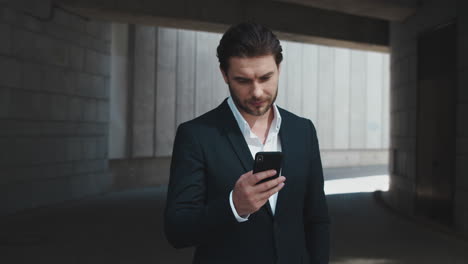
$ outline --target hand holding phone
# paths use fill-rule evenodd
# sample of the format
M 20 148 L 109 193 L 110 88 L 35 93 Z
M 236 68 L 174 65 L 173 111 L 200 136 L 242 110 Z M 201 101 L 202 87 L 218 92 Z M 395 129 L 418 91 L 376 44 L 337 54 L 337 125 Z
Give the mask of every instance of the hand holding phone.
M 258 152 L 255 157 L 254 166 L 253 170 L 246 173 L 240 176 L 236 183 L 232 193 L 233 204 L 237 212 L 240 216 L 250 215 L 260 209 L 268 200 L 270 196 L 280 191 L 284 186 L 285 177 L 279 175 L 281 174 L 282 154 L 281 152 Z M 273 169 L 276 171 L 274 175 Z

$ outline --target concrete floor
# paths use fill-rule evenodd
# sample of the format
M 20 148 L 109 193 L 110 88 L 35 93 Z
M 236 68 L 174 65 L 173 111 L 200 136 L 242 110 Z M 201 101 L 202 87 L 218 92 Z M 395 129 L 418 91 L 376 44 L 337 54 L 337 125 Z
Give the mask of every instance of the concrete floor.
M 191 263 L 192 249 L 176 250 L 170 247 L 163 236 L 162 217 L 166 188 L 162 186 L 115 192 L 75 202 L 70 202 L 57 206 L 26 211 L 0 220 L 0 264 L 27 263 L 68 264 L 115 263 L 145 264 L 150 263 Z M 392 212 L 380 205 L 371 193 L 329 195 L 328 200 L 332 222 L 332 263 L 339 264 L 369 263 L 386 264 L 402 263 L 447 264 L 457 264 L 468 263 L 468 243 L 449 235 L 431 229 Z M 326 170 L 327 178 L 339 178 L 333 173 L 341 170 L 332 171 Z

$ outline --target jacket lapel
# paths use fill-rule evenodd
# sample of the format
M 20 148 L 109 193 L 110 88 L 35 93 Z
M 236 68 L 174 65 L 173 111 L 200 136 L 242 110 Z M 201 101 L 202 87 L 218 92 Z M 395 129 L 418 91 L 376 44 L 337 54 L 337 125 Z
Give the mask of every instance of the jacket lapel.
M 228 104 L 226 99 L 220 106 L 221 114 L 219 118 L 225 122 L 221 122 L 223 125 L 222 130 L 223 128 L 228 139 L 238 158 L 246 172 L 252 170 L 254 161 L 250 151 L 246 142 L 231 110 Z
M 281 175 L 286 177 L 287 179 L 294 176 L 289 174 L 291 164 L 292 160 L 290 160 L 292 152 L 290 152 L 294 150 L 294 141 L 292 136 L 293 134 L 292 128 L 288 121 L 287 116 L 281 108 L 279 109 L 282 119 L 281 127 L 280 128 L 279 135 L 281 143 L 281 147 L 283 156 L 282 163 Z M 277 199 L 275 213 L 274 217 L 277 218 L 279 214 L 283 211 L 282 205 L 287 197 L 287 193 L 289 189 L 288 186 L 288 181 L 286 180 L 285 185 L 278 194 Z

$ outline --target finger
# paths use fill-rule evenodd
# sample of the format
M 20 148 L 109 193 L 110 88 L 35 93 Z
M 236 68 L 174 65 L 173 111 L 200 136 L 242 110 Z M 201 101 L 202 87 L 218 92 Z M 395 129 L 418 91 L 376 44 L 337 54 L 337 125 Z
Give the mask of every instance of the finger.
M 252 169 L 251 171 L 249 171 L 241 175 L 239 179 L 244 178 L 250 178 L 253 173 Z
M 261 194 L 260 194 L 259 198 L 263 200 L 267 200 L 268 199 L 273 195 L 281 190 L 285 185 L 284 181 L 275 187 L 270 189 L 271 190 L 266 191 Z
M 269 190 L 275 187 L 279 184 L 285 181 L 287 179 L 283 176 L 280 176 L 280 177 L 273 179 L 257 185 L 255 187 L 256 191 L 260 192 L 264 192 Z
M 249 182 L 252 186 L 256 184 L 260 181 L 264 179 L 275 175 L 276 173 L 276 171 L 274 170 L 266 170 L 268 171 L 264 171 L 253 174 L 252 175 L 249 179 L 250 180 Z

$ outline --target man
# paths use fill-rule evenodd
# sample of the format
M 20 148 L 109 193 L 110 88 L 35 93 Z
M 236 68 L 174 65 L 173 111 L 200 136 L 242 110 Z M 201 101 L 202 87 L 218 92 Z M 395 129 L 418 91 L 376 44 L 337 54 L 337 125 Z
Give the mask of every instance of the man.
M 231 27 L 223 36 L 217 49 L 221 73 L 232 95 L 213 110 L 178 127 L 173 152 L 165 217 L 165 230 L 168 241 L 176 248 L 196 246 L 193 263 L 289 263 L 328 263 L 329 247 L 329 222 L 327 206 L 323 190 L 323 176 L 316 131 L 311 121 L 297 116 L 276 106 L 282 51 L 279 41 L 270 30 L 259 24 L 248 22 Z M 252 174 L 253 158 L 258 151 L 283 151 L 282 176 L 259 184 L 258 182 L 275 174 L 274 170 Z

